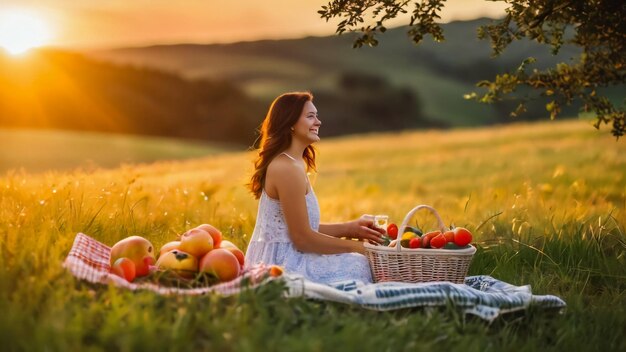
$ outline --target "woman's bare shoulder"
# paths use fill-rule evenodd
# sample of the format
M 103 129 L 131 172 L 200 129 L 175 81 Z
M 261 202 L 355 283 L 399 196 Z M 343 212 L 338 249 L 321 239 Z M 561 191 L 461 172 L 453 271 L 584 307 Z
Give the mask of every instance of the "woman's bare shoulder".
M 293 185 L 299 185 L 301 182 L 303 187 L 307 187 L 304 176 L 304 171 L 297 163 L 285 156 L 279 155 L 271 161 L 268 167 L 266 177 L 266 185 L 270 185 L 272 188 L 286 183 Z
M 267 171 L 267 176 L 282 176 L 286 175 L 290 177 L 302 173 L 302 169 L 292 160 L 285 156 L 279 155 L 269 163 Z

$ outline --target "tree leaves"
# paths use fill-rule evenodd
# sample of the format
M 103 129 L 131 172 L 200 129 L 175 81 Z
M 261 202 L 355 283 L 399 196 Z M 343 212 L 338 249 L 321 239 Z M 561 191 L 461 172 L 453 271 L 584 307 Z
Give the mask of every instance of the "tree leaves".
M 526 69 L 536 61 L 531 58 L 525 59 L 515 71 L 496 75 L 492 81 L 477 82 L 477 87 L 485 89 L 481 94 L 472 92 L 463 97 L 485 103 L 494 103 L 515 92 L 518 86 L 530 87 L 541 96 L 553 97 L 552 101 L 545 106 L 551 120 L 561 113 L 563 105 L 569 105 L 576 101 L 584 102 L 582 111 L 596 114 L 596 129 L 602 124 L 612 124 L 612 133 L 617 137 L 624 135 L 626 122 L 624 100 L 618 108 L 609 99 L 598 94 L 598 88 L 615 86 L 620 87 L 626 83 L 626 21 L 623 15 L 626 11 L 626 0 L 506 0 L 508 7 L 503 18 L 492 23 L 478 28 L 478 38 L 490 41 L 494 56 L 498 56 L 514 41 L 526 38 L 549 46 L 553 54 L 557 54 L 564 44 L 571 44 L 582 48 L 582 54 L 570 63 L 560 63 L 555 67 L 544 70 L 533 69 L 529 74 Z M 318 12 L 327 21 L 335 17 L 346 18 L 337 25 L 337 34 L 347 31 L 363 33 L 354 42 L 355 49 L 364 45 L 377 46 L 376 33 L 386 31 L 385 21 L 395 18 L 401 13 L 408 13 L 408 8 L 413 7 L 409 25 L 408 35 L 415 44 L 419 44 L 428 34 L 436 41 L 444 41 L 444 34 L 437 21 L 446 0 L 404 0 L 400 1 L 386 0 L 334 0 Z M 517 116 L 525 111 L 524 101 L 510 115 Z M 363 25 L 369 16 L 372 20 L 372 25 Z

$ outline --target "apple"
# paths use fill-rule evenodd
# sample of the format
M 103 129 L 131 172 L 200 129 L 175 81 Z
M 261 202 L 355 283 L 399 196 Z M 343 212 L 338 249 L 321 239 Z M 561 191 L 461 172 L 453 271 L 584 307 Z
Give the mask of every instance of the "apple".
M 161 247 L 159 256 L 161 256 L 166 253 L 174 249 L 179 249 L 181 242 L 182 241 L 172 241 L 165 244 Z
M 135 266 L 136 277 L 145 276 L 149 274 L 149 266 L 154 264 L 155 260 L 154 254 L 155 250 L 151 243 L 146 239 L 140 236 L 130 236 L 116 243 L 111 249 L 110 263 L 112 267 L 119 258 L 127 258 L 133 262 Z
M 188 253 L 198 258 L 200 258 L 213 249 L 213 243 L 212 236 L 207 232 L 201 229 L 196 228 L 186 231 L 181 237 L 179 249 L 184 252 Z
M 237 246 L 230 241 L 226 240 L 222 240 L 220 243 L 220 245 L 215 247 L 216 248 L 238 248 Z
M 239 263 L 241 268 L 245 267 L 244 266 L 245 260 L 245 254 L 239 249 L 235 247 L 225 247 L 227 248 L 222 248 L 229 251 L 234 254 L 237 259 Z
M 211 251 L 201 258 L 199 265 L 199 271 L 211 275 L 221 282 L 229 281 L 239 276 L 240 270 L 240 264 L 236 256 L 232 252 L 227 249 L 220 248 Z
M 168 252 L 167 252 L 160 257 L 156 263 L 156 266 L 161 269 L 166 269 L 171 270 L 183 277 L 188 278 L 193 278 L 198 270 L 198 262 L 195 256 L 178 249 L 174 249 Z
M 129 282 L 132 282 L 136 276 L 136 271 L 134 262 L 126 257 L 122 257 L 117 259 L 114 263 L 111 268 L 112 273 L 125 279 Z
M 222 240 L 219 247 L 215 247 L 218 248 L 226 249 L 232 252 L 237 258 L 239 262 L 241 267 L 243 268 L 245 260 L 245 254 L 234 244 L 230 241 L 226 240 Z
M 211 236 L 213 240 L 213 244 L 214 248 L 220 248 L 220 242 L 221 244 L 223 238 L 222 234 L 218 229 L 213 226 L 209 224 L 204 224 L 197 226 L 196 229 L 200 229 L 205 231 L 208 232 Z

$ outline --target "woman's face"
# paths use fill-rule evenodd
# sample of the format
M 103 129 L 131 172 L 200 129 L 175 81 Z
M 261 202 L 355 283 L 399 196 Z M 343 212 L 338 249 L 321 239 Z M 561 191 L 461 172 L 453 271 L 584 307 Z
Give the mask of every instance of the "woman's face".
M 297 122 L 293 127 L 293 137 L 303 141 L 307 144 L 311 144 L 320 140 L 318 135 L 321 122 L 318 118 L 317 109 L 311 101 L 307 101 L 304 105 L 302 112 Z

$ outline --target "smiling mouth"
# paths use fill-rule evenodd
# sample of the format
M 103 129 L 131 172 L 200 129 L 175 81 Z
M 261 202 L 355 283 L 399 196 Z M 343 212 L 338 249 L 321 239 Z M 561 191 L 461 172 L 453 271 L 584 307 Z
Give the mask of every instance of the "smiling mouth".
M 312 132 L 316 134 L 318 134 L 319 130 L 315 129 L 310 129 L 310 132 Z

